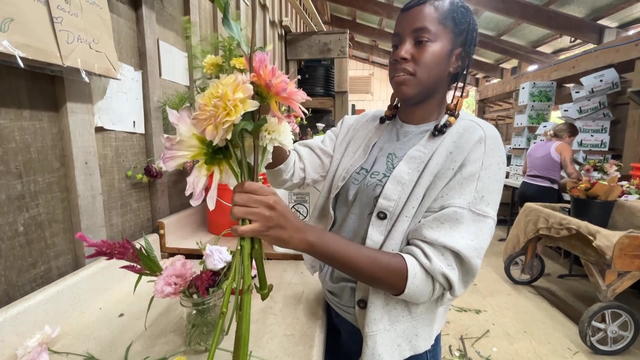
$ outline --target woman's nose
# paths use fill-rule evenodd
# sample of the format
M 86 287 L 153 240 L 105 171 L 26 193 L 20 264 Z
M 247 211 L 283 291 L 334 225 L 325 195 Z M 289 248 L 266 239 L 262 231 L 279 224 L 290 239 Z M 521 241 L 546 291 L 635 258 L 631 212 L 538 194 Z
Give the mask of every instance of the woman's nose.
M 410 52 L 411 50 L 409 44 L 405 43 L 402 43 L 397 46 L 397 48 L 392 52 L 391 56 L 391 60 L 404 61 L 410 59 Z

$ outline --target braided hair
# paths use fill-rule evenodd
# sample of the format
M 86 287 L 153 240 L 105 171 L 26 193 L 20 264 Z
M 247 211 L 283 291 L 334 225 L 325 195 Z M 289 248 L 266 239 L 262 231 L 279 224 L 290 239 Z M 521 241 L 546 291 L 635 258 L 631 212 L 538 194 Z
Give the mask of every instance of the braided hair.
M 447 107 L 447 111 L 448 119 L 434 127 L 432 134 L 438 136 L 445 133 L 459 115 L 459 111 L 461 104 L 461 99 L 464 94 L 473 56 L 476 46 L 478 34 L 478 26 L 472 11 L 470 7 L 462 0 L 410 0 L 401 8 L 400 13 L 405 13 L 419 6 L 428 4 L 434 7 L 440 14 L 440 22 L 452 32 L 454 41 L 453 49 L 462 48 L 460 70 L 451 76 L 449 85 L 454 87 L 454 91 L 451 102 Z M 392 120 L 396 116 L 400 105 L 393 95 L 392 100 L 384 115 L 380 120 L 381 123 Z M 460 96 L 455 96 L 461 88 Z

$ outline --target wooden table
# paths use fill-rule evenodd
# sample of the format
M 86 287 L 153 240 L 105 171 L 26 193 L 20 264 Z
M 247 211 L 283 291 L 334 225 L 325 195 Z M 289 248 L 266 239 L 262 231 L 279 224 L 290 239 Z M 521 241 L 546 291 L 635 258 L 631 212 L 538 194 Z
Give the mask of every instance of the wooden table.
M 67 276 L 21 299 L 0 309 L 0 360 L 15 360 L 15 350 L 47 324 L 61 327 L 61 331 L 51 347 L 57 351 L 84 352 L 89 351 L 102 360 L 121 359 L 128 344 L 133 341 L 130 359 L 142 359 L 146 356 L 158 357 L 176 352 L 184 347 L 184 327 L 183 310 L 176 299 L 156 299 L 149 314 L 148 329 L 144 329 L 144 317 L 147 304 L 153 289 L 151 284 L 142 282 L 134 295 L 132 291 L 136 276 L 118 268 L 123 262 L 98 260 Z M 267 275 L 274 288 L 269 299 L 263 303 L 257 295 L 253 297 L 251 336 L 251 349 L 256 356 L 267 359 L 322 359 L 324 346 L 324 302 L 320 282 L 308 273 L 301 261 L 266 261 Z M 221 348 L 233 349 L 233 339 L 231 335 L 222 342 Z M 189 354 L 188 359 L 205 359 L 207 354 Z M 231 359 L 229 354 L 220 352 L 215 359 Z M 150 237 L 157 248 L 158 236 L 154 234 Z

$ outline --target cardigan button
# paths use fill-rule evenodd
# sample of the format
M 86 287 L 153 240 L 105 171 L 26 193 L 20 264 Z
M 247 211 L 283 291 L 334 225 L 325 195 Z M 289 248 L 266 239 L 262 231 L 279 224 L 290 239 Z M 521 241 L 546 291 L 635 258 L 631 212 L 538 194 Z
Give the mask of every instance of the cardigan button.
M 356 303 L 356 304 L 358 308 L 363 310 L 367 308 L 367 300 L 363 299 L 358 299 Z
M 387 213 L 383 211 L 379 211 L 378 213 L 377 211 L 376 217 L 380 220 L 386 220 L 388 216 L 387 217 Z

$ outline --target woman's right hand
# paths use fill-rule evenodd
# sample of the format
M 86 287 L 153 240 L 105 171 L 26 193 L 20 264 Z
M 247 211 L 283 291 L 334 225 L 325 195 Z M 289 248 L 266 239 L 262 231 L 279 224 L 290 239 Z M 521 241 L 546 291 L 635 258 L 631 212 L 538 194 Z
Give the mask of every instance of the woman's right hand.
M 558 153 L 560 154 L 561 160 L 561 164 L 564 171 L 570 179 L 580 180 L 582 177 L 580 173 L 576 168 L 573 159 L 573 151 L 570 145 L 565 143 L 560 143 L 557 148 Z

